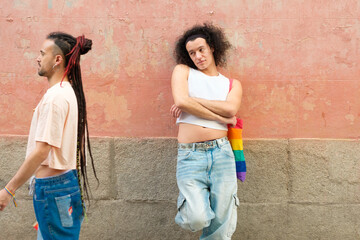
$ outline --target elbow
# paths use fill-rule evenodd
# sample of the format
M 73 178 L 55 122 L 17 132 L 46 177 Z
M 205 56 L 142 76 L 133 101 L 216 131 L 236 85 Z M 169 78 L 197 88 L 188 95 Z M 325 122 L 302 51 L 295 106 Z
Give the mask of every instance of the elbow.
M 43 150 L 39 150 L 37 153 L 37 154 L 40 160 L 41 158 L 42 160 L 43 161 L 48 157 L 49 153 L 49 151 Z
M 175 103 L 176 107 L 182 110 L 185 108 L 186 108 L 188 102 L 186 98 L 178 98 L 180 99 L 176 99 L 174 103 Z
M 225 108 L 226 109 L 224 109 L 227 116 L 227 117 L 231 117 L 236 116 L 237 112 L 238 113 L 240 106 L 241 102 L 237 102 L 239 103 L 228 103 Z
M 232 107 L 228 107 L 230 108 L 226 109 L 225 113 L 225 117 L 232 117 L 236 115 L 238 111 L 238 109 Z

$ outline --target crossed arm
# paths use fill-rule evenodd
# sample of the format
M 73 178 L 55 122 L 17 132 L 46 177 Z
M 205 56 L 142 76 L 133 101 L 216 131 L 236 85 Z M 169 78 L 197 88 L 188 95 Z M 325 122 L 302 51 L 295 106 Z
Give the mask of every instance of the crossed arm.
M 34 151 L 27 157 L 15 175 L 6 186 L 9 190 L 13 193 L 29 179 L 40 165 L 47 157 L 50 151 L 51 146 L 44 142 L 36 142 L 36 146 Z M 0 210 L 2 211 L 8 204 L 11 199 L 9 192 L 8 194 L 4 188 L 0 192 Z
M 171 82 L 172 86 L 172 92 L 175 104 L 171 107 L 170 111 L 173 116 L 178 117 L 182 111 L 183 111 L 201 118 L 204 118 L 210 120 L 214 120 L 226 124 L 236 124 L 236 119 L 235 115 L 240 107 L 241 101 L 242 92 L 242 88 L 240 82 L 236 80 L 233 81 L 233 85 L 231 90 L 228 95 L 226 101 L 219 101 L 196 98 L 189 97 L 188 90 L 188 83 L 187 81 L 189 72 L 189 68 L 184 65 L 177 65 L 174 69 Z

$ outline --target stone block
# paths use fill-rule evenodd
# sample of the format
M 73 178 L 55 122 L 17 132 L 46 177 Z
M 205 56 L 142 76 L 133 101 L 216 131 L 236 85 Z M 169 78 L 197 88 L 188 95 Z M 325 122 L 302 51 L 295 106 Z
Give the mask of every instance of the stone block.
M 153 139 L 115 139 L 115 168 L 117 199 L 136 200 L 176 200 L 178 193 L 176 182 L 176 166 L 177 144 L 176 139 L 164 139 L 157 138 Z
M 349 240 L 360 239 L 360 221 L 357 213 L 360 211 L 360 205 L 347 205 L 343 204 L 339 205 L 330 204 L 326 205 L 291 204 L 290 204 L 289 207 L 289 235 L 288 239 L 295 240 L 307 240 L 311 239 L 326 240 L 336 240 L 334 239 Z
M 286 202 L 288 195 L 288 171 L 287 167 L 288 153 L 288 140 L 244 140 L 244 151 L 247 167 L 247 177 L 245 182 L 238 181 L 238 196 L 241 202 L 253 202 L 251 203 L 262 202 L 273 203 Z
M 113 184 L 111 180 L 112 179 L 111 172 L 113 166 L 111 165 L 114 157 L 111 152 L 111 149 L 113 145 L 113 138 L 91 138 L 91 143 L 92 153 L 94 160 L 94 164 L 96 171 L 97 176 L 99 180 L 99 186 L 93 173 L 93 169 L 90 161 L 91 161 L 89 156 L 87 156 L 87 175 L 89 179 L 90 188 L 92 193 L 92 199 L 106 199 L 112 197 L 112 192 Z
M 331 203 L 337 203 L 341 204 L 350 203 L 360 203 L 360 141 L 322 140 L 290 140 L 290 194 L 290 200 L 294 202 Z
M 238 216 L 237 229 L 234 234 L 232 239 L 237 240 L 260 240 L 264 239 L 269 240 L 290 240 L 287 237 L 287 223 L 288 219 L 287 208 L 287 203 L 277 204 L 272 204 L 262 203 L 264 204 L 241 203 L 238 209 Z
M 128 240 L 142 240 L 146 239 L 151 240 L 169 239 L 176 240 L 189 240 L 198 239 L 200 232 L 194 233 L 183 230 L 173 221 L 176 213 L 176 202 L 160 201 L 155 202 L 147 201 L 129 201 L 119 200 L 101 201 L 103 200 L 94 202 L 94 203 L 89 210 L 88 217 L 88 222 L 84 222 L 81 234 L 81 239 L 96 239 L 111 240 L 115 239 Z

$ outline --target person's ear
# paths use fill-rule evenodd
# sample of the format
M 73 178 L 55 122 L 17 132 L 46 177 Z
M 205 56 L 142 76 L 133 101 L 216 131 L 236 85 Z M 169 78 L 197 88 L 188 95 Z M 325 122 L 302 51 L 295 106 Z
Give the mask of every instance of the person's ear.
M 55 58 L 55 66 L 58 65 L 60 66 L 63 62 L 63 58 L 62 55 L 56 55 Z

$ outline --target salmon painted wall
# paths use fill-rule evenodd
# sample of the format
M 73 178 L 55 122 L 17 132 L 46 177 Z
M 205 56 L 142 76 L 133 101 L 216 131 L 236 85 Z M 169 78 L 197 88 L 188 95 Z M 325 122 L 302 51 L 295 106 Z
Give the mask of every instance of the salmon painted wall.
M 45 36 L 52 31 L 65 31 L 76 36 L 82 34 L 93 40 L 93 50 L 82 57 L 82 70 L 87 99 L 90 130 L 91 136 L 150 137 L 175 137 L 177 130 L 168 112 L 172 102 L 170 83 L 171 72 L 175 64 L 172 54 L 175 40 L 185 29 L 196 23 L 210 21 L 223 28 L 234 47 L 228 60 L 228 66 L 222 72 L 231 77 L 241 80 L 244 92 L 243 101 L 239 114 L 245 121 L 244 137 L 249 138 L 360 138 L 360 0 L 329 0 L 325 1 L 297 0 L 202 0 L 198 1 L 172 0 L 130 0 L 126 1 L 64 0 L 0 0 L 0 135 L 27 135 L 33 110 L 47 88 L 47 79 L 38 76 L 36 58 Z

